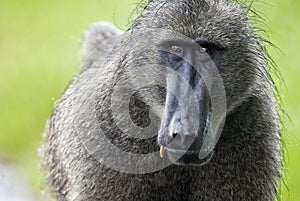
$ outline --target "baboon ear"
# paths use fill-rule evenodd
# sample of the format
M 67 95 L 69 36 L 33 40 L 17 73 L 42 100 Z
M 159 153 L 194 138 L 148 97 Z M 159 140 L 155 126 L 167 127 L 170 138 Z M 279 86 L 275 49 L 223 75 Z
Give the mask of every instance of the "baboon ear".
M 119 37 L 124 33 L 120 29 L 116 28 L 112 23 L 108 22 L 96 22 L 98 23 L 93 23 L 83 34 L 83 47 L 81 52 L 83 61 L 84 63 L 84 69 L 88 68 L 92 66 L 96 67 L 94 64 L 98 61 L 104 58 L 105 58 L 112 48 L 117 40 L 115 39 Z

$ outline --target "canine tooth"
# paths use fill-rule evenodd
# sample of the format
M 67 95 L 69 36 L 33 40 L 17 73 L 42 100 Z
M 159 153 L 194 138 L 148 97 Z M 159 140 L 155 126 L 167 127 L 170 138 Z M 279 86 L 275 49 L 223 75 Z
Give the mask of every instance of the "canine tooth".
M 165 154 L 165 150 L 164 146 L 160 146 L 160 157 L 163 158 Z

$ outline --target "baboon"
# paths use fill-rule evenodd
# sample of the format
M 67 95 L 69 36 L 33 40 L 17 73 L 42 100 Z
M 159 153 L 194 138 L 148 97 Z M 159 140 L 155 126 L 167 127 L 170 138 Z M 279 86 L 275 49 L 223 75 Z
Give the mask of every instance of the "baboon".
M 282 165 L 280 127 L 277 102 L 273 82 L 268 71 L 268 57 L 264 50 L 264 40 L 256 33 L 256 29 L 249 21 L 248 15 L 252 10 L 240 1 L 222 0 L 150 0 L 144 4 L 141 14 L 133 22 L 130 28 L 124 33 L 108 23 L 95 23 L 85 32 L 84 57 L 84 64 L 82 69 L 56 104 L 46 129 L 42 165 L 47 174 L 50 190 L 59 201 L 90 201 L 103 200 L 184 201 L 209 201 L 213 200 L 268 201 L 275 200 L 278 193 Z M 219 106 L 222 100 L 225 104 L 225 116 L 220 113 L 214 116 L 221 121 L 213 122 L 214 108 L 223 109 Z M 217 74 L 210 73 L 215 67 L 221 79 L 221 83 L 216 83 Z M 209 130 L 220 130 L 220 137 Z M 214 86 L 221 91 L 214 93 Z M 225 92 L 223 100 L 221 94 L 223 88 Z M 123 153 L 130 155 L 124 158 Z

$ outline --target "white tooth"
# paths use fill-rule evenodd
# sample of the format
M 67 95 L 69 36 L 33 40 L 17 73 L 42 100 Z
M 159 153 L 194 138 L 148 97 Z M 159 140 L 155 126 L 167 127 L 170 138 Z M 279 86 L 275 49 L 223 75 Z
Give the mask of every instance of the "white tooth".
M 164 146 L 160 146 L 160 157 L 163 158 L 165 154 L 165 150 Z

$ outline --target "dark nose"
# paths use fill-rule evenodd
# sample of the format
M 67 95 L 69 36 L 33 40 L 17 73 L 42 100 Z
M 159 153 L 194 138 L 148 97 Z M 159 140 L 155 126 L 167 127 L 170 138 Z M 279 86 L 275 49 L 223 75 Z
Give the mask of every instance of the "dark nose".
M 189 148 L 193 143 L 195 139 L 195 134 L 188 134 L 178 133 L 174 133 L 172 134 L 172 138 L 171 142 L 165 147 L 172 149 L 179 150 L 188 150 Z

